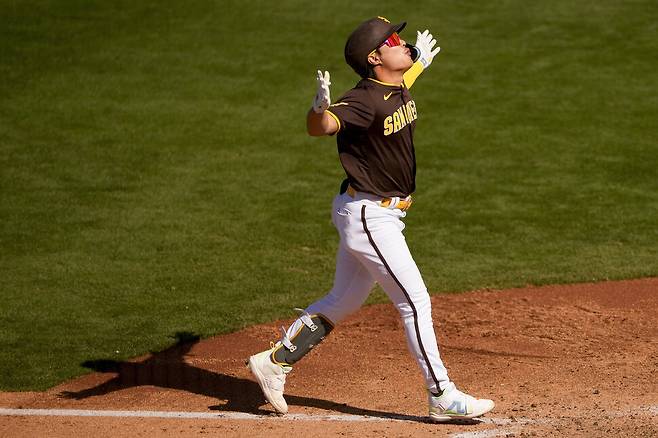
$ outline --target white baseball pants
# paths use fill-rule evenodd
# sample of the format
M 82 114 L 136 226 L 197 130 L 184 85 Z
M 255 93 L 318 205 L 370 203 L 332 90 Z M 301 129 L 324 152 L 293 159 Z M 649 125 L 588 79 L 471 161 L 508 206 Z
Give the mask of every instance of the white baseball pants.
M 328 294 L 305 309 L 310 314 L 322 314 L 336 324 L 355 311 L 364 303 L 375 283 L 379 283 L 398 310 L 403 321 L 409 350 L 418 363 L 429 390 L 433 392 L 440 392 L 449 382 L 447 371 L 440 357 L 432 320 L 430 298 L 420 273 L 411 255 L 402 232 L 405 226 L 401 219 L 407 215 L 402 210 L 381 207 L 378 203 L 380 198 L 364 193 L 357 193 L 354 198 L 345 193 L 334 197 L 332 219 L 340 237 L 333 288 Z M 301 327 L 302 322 L 298 318 L 286 332 L 291 336 Z

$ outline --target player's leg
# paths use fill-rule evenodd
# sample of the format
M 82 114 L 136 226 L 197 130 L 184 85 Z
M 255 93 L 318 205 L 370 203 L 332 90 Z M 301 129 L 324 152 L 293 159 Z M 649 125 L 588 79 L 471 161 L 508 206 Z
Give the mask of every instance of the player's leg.
M 427 386 L 430 391 L 437 393 L 449 385 L 448 374 L 440 356 L 432 320 L 430 299 L 425 284 L 409 250 L 402 232 L 405 224 L 400 220 L 404 214 L 398 210 L 390 210 L 375 206 L 364 206 L 360 210 L 360 225 L 363 232 L 361 258 L 375 279 L 382 287 L 398 310 L 404 324 L 408 347 L 412 355 L 416 360 L 426 381 Z
M 361 206 L 361 219 L 363 230 L 371 248 L 371 252 L 365 251 L 361 252 L 364 263 L 398 309 L 404 324 L 408 347 L 411 353 L 416 359 L 427 383 L 429 402 L 429 415 L 432 420 L 441 422 L 456 419 L 477 417 L 493 409 L 494 404 L 491 400 L 477 399 L 456 389 L 454 383 L 450 382 L 447 372 L 440 357 L 432 320 L 430 299 L 419 271 L 411 255 L 402 232 L 404 225 L 401 220 L 403 213 L 397 210 L 386 210 L 381 208 Z
M 341 238 L 336 260 L 336 268 L 333 288 L 328 294 L 303 310 L 301 315 L 287 330 L 283 329 L 283 337 L 271 348 L 249 358 L 249 366 L 268 400 L 278 413 L 286 413 L 288 408 L 283 395 L 285 377 L 292 369 L 291 365 L 298 361 L 327 336 L 335 325 L 362 305 L 374 285 L 374 281 L 369 272 L 345 246 Z M 334 222 L 341 236 L 345 235 L 342 228 L 350 224 L 341 217 L 343 197 L 338 196 L 334 202 Z

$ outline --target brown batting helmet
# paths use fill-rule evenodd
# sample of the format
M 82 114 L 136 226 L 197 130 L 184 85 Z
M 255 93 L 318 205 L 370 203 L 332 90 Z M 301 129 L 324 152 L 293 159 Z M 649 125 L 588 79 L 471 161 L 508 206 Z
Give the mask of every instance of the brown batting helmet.
M 349 37 L 346 43 L 344 53 L 346 61 L 353 69 L 359 75 L 364 78 L 369 76 L 370 68 L 368 61 L 368 55 L 374 50 L 380 47 L 386 39 L 394 33 L 402 31 L 406 25 L 406 21 L 395 25 L 391 24 L 390 21 L 383 17 L 377 17 L 368 20 L 360 24 L 352 33 Z

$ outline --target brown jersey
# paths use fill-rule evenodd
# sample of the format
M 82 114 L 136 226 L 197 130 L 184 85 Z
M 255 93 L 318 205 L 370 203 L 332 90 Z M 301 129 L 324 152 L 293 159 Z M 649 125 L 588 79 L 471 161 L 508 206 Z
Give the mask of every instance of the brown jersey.
M 417 115 L 416 107 L 406 86 L 384 83 L 371 78 L 362 80 L 326 110 L 335 118 L 339 125 L 337 140 L 339 157 L 350 184 L 354 189 L 384 197 L 406 197 L 415 191 L 416 162 L 413 141 L 413 132 Z

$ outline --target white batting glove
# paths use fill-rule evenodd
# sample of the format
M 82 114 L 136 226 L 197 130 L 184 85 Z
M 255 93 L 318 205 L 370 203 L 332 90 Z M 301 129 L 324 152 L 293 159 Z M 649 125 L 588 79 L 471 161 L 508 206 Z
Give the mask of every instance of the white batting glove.
M 319 69 L 317 72 L 317 92 L 312 104 L 313 111 L 319 114 L 323 113 L 329 106 L 331 102 L 329 86 L 331 85 L 329 72 L 325 70 L 324 75 Z
M 437 42 L 433 37 L 429 30 L 425 30 L 424 32 L 417 31 L 417 38 L 415 46 L 417 47 L 420 53 L 419 60 L 422 64 L 425 69 L 431 64 L 434 57 L 440 52 L 441 48 L 437 47 L 433 49 Z

